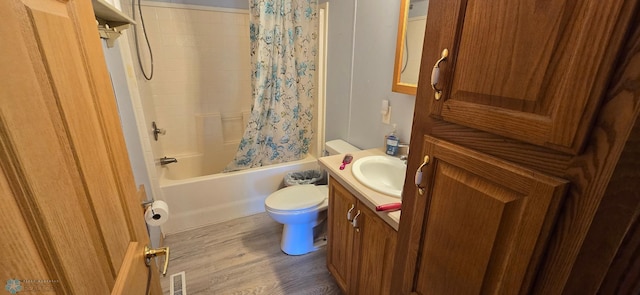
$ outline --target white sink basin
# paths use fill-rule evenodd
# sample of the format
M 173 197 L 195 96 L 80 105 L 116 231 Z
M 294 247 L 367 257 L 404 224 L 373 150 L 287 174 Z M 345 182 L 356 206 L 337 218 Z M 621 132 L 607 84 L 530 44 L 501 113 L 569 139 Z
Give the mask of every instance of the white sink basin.
M 400 198 L 404 182 L 405 176 L 406 166 L 403 161 L 397 158 L 389 156 L 370 156 L 356 160 L 352 167 L 352 173 L 357 180 L 366 186 L 372 189 L 390 196 Z

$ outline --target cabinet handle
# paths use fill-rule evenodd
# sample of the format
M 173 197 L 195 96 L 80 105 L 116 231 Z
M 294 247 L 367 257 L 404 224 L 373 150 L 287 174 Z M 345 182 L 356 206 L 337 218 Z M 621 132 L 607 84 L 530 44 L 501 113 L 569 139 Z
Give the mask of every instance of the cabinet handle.
M 440 71 L 440 63 L 441 63 L 447 59 L 448 55 L 448 49 L 445 48 L 442 52 L 441 54 L 441 58 L 436 62 L 432 70 L 431 79 L 431 83 L 432 89 L 436 92 L 434 93 L 435 99 L 435 100 L 439 100 L 441 98 L 442 94 L 442 89 L 437 89 L 437 85 L 439 81 Z
M 351 222 L 352 220 L 351 214 L 353 210 L 356 207 L 354 206 L 356 205 L 352 204 L 350 209 L 348 210 L 347 215 L 347 221 Z
M 358 222 L 358 218 L 361 214 L 361 212 L 362 211 L 358 210 L 357 213 L 354 218 L 352 222 L 352 226 L 356 229 L 356 232 L 359 232 Z
M 430 159 L 428 155 L 426 155 L 423 162 L 418 168 L 416 172 L 414 180 L 417 187 L 420 195 L 423 195 L 426 187 L 421 186 L 422 182 L 422 177 L 423 173 L 422 171 L 423 167 L 424 167 L 429 164 L 430 160 Z

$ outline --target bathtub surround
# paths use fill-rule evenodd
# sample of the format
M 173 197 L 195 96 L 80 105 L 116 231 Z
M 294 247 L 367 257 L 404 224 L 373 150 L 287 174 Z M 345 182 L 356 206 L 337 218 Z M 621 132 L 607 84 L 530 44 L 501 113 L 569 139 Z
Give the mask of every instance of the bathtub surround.
M 251 104 L 248 11 L 235 9 L 180 5 L 142 1 L 142 8 L 150 41 L 154 51 L 155 75 L 153 81 L 138 81 L 148 87 L 155 108 L 156 122 L 168 132 L 158 140 L 163 150 L 156 158 L 166 155 L 170 157 L 203 153 L 206 161 L 213 161 L 217 158 L 226 158 L 226 163 L 232 159 L 243 132 L 247 114 Z
M 250 117 L 236 155 L 229 165 L 225 168 L 225 172 L 233 171 L 298 160 L 304 157 L 308 153 L 313 134 L 312 128 L 314 99 L 317 93 L 318 21 L 316 0 L 251 0 L 250 5 L 251 75 L 251 85 L 253 101 Z

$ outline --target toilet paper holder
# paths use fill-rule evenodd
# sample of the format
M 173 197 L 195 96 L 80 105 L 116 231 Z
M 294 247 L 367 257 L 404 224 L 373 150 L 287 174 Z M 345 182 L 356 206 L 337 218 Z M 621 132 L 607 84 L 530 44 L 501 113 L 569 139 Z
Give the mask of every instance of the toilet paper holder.
M 141 202 L 143 209 L 145 221 L 149 226 L 160 226 L 168 220 L 169 216 L 169 210 L 168 206 L 165 202 L 158 200 L 149 200 Z

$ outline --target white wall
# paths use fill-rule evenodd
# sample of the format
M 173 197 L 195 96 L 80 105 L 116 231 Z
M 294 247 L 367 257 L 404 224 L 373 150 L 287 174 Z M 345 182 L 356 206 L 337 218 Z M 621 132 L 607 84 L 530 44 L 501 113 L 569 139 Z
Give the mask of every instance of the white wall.
M 391 131 L 391 126 L 382 123 L 380 109 L 382 100 L 389 99 L 392 109 L 391 122 L 397 124 L 398 134 L 402 142 L 409 142 L 415 97 L 391 92 L 398 18 L 400 5 L 400 1 L 380 1 L 336 0 L 330 1 L 327 79 L 327 107 L 326 140 L 342 138 L 360 148 L 370 148 L 382 146 L 384 135 Z
M 354 34 L 353 30 L 354 20 L 354 5 L 353 0 L 337 0 L 329 2 L 329 17 L 328 26 L 326 92 L 326 114 L 325 137 L 327 141 L 335 139 L 347 139 L 349 132 L 349 122 L 351 103 L 351 87 L 353 40 Z
M 137 185 L 143 185 L 147 188 L 151 189 L 151 182 L 146 169 L 140 135 L 138 131 L 134 113 L 134 106 L 128 88 L 124 66 L 119 48 L 119 46 L 112 48 L 108 48 L 103 40 L 103 48 L 105 59 L 111 78 L 112 85 L 114 89 L 119 114 L 130 162 L 133 172 L 134 180 Z

